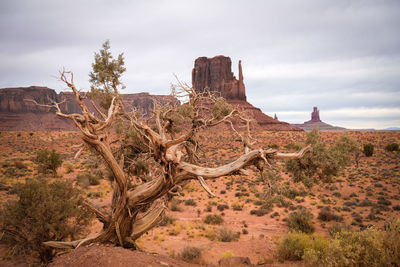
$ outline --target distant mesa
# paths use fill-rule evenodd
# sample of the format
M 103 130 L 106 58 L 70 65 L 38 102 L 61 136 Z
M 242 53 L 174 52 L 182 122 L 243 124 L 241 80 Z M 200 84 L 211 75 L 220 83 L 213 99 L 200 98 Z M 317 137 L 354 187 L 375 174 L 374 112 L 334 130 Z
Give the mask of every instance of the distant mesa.
M 311 120 L 307 121 L 302 124 L 293 124 L 291 125 L 302 129 L 306 131 L 310 131 L 317 127 L 319 131 L 347 131 L 347 129 L 342 127 L 333 126 L 329 124 L 322 122 L 320 118 L 319 111 L 317 107 L 313 107 L 313 110 L 311 114 Z
M 193 87 L 196 92 L 212 92 L 225 98 L 227 102 L 251 114 L 260 127 L 265 130 L 290 131 L 299 131 L 300 129 L 293 126 L 288 123 L 279 121 L 270 117 L 263 113 L 260 109 L 255 107 L 246 101 L 246 95 L 241 60 L 238 64 L 238 80 L 234 75 L 231 68 L 232 66 L 231 58 L 220 55 L 212 58 L 200 57 L 196 59 L 192 73 L 192 83 Z
M 75 99 L 73 92 L 62 92 L 58 94 L 52 89 L 45 87 L 32 86 L 30 87 L 6 88 L 0 89 L 0 130 L 12 131 L 23 130 L 31 131 L 36 130 L 58 130 L 62 131 L 77 130 L 76 126 L 69 119 L 56 116 L 54 108 L 42 107 L 37 105 L 31 101 L 26 100 L 33 100 L 40 104 L 51 104 L 51 101 L 61 102 L 65 100 L 60 106 L 61 111 L 66 114 L 75 113 L 81 113 L 81 110 Z M 153 99 L 156 99 L 158 103 L 169 105 L 179 103 L 177 99 L 168 95 L 152 95 L 148 93 L 138 93 L 134 94 L 123 94 L 123 102 L 128 111 L 134 107 L 140 111 L 144 115 L 150 115 L 153 107 Z M 91 112 L 96 112 L 90 103 L 88 99 L 84 99 Z

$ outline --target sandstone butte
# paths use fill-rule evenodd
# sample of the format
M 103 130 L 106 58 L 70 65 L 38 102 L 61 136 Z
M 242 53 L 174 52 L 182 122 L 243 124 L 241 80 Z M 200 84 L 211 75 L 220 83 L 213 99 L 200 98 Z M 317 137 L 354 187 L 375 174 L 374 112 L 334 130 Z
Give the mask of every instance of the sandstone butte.
M 300 129 L 285 122 L 282 122 L 263 113 L 259 108 L 255 107 L 246 101 L 246 95 L 241 60 L 238 64 L 238 80 L 234 75 L 231 68 L 232 63 L 230 57 L 221 56 L 217 56 L 212 58 L 200 57 L 196 59 L 192 73 L 192 84 L 196 92 L 201 92 L 210 91 L 225 98 L 229 104 L 230 104 L 245 112 L 255 119 L 258 127 L 264 130 L 281 131 L 299 131 Z
M 321 120 L 319 115 L 319 111 L 317 107 L 313 107 L 313 110 L 311 114 L 311 120 L 307 121 L 302 124 L 291 124 L 294 126 L 302 129 L 306 131 L 310 131 L 317 127 L 319 131 L 345 131 L 348 129 L 331 125 L 326 123 Z

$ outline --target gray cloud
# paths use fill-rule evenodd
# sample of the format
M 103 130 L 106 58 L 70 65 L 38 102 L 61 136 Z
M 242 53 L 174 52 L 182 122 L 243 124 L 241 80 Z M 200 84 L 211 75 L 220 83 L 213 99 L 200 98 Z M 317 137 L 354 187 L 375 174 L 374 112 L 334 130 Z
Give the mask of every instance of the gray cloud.
M 275 112 L 287 121 L 298 122 L 308 120 L 312 106 L 317 105 L 323 111 L 332 111 L 331 124 L 350 121 L 358 127 L 373 125 L 378 127 L 399 126 L 400 122 L 383 112 L 383 108 L 399 109 L 400 97 L 400 36 L 397 29 L 400 24 L 400 1 L 313 1 L 309 0 L 257 1 L 174 1 L 107 1 L 103 0 L 81 1 L 75 0 L 64 2 L 49 0 L 2 0 L 0 4 L 0 87 L 46 85 L 59 91 L 65 88 L 54 77 L 63 66 L 75 72 L 78 87 L 88 88 L 88 77 L 94 52 L 98 50 L 106 39 L 110 39 L 113 52 L 125 54 L 127 70 L 124 81 L 127 86 L 126 92 L 148 91 L 160 94 L 169 94 L 169 84 L 174 81 L 173 72 L 183 80 L 190 82 L 193 63 L 198 56 L 213 56 L 222 54 L 231 57 L 234 65 L 242 58 L 248 99 L 254 104 L 270 115 Z M 348 109 L 358 110 L 369 109 L 384 115 L 378 118 L 367 119 L 360 115 L 356 117 L 336 112 Z

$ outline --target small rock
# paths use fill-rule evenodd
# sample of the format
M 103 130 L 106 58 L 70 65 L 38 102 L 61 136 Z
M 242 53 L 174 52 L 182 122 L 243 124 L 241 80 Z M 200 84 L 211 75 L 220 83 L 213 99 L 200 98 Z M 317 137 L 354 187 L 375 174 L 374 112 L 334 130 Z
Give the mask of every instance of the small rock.
M 250 259 L 247 257 L 230 257 L 228 258 L 220 259 L 218 263 L 220 265 L 218 266 L 232 267 L 249 266 L 253 266 L 251 263 Z

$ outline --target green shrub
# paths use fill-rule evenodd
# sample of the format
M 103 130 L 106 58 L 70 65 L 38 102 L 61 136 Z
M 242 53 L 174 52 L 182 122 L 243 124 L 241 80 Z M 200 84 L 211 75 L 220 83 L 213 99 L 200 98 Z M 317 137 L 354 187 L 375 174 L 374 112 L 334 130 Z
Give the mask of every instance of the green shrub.
M 400 266 L 400 220 L 396 219 L 389 223 L 384 230 L 379 230 L 375 228 L 368 228 L 363 231 L 353 232 L 343 229 L 337 231 L 331 239 L 326 239 L 322 237 L 296 232 L 290 232 L 282 238 L 278 245 L 277 258 L 282 261 L 285 260 L 299 260 L 303 259 L 307 265 L 316 266 Z
M 195 200 L 193 199 L 186 199 L 184 202 L 185 205 L 188 206 L 197 206 L 197 204 Z
M 259 209 L 251 210 L 250 213 L 251 215 L 255 215 L 260 217 L 265 215 L 269 213 L 271 211 L 266 209 L 261 208 Z
M 306 233 L 313 233 L 315 229 L 312 223 L 312 221 L 313 215 L 308 211 L 304 209 L 300 209 L 299 211 L 290 213 L 288 218 L 287 221 L 288 226 L 291 230 L 300 231 Z
M 320 139 L 319 133 L 317 129 L 315 129 L 307 134 L 305 144 L 312 146 L 312 151 L 306 154 L 300 159 L 294 159 L 286 161 L 286 170 L 292 174 L 294 182 L 301 182 L 308 188 L 312 187 L 315 182 L 320 180 L 324 182 L 331 182 L 333 177 L 338 175 L 343 169 L 351 163 L 352 156 L 357 150 L 357 146 L 356 142 L 345 135 L 342 136 L 339 141 L 335 142 L 331 147 L 327 147 Z
M 226 204 L 221 204 L 217 205 L 217 210 L 221 211 L 221 212 L 225 210 L 225 209 L 229 209 L 229 206 Z
M 373 155 L 374 151 L 374 146 L 371 144 L 365 144 L 363 147 L 363 151 L 365 156 L 370 157 Z
M 80 208 L 80 205 L 83 201 L 78 190 L 72 187 L 72 183 L 65 181 L 60 181 L 50 184 L 43 180 L 27 180 L 25 184 L 19 184 L 14 188 L 19 200 L 11 200 L 6 203 L 0 213 L 0 232 L 4 233 L 2 241 L 9 246 L 11 254 L 24 254 L 34 252 L 38 255 L 43 262 L 48 262 L 54 254 L 53 248 L 45 247 L 42 243 L 46 241 L 57 240 L 63 240 L 67 238 L 75 239 L 83 231 L 84 227 L 90 222 L 91 216 L 86 210 Z
M 45 172 L 49 171 L 53 172 L 54 176 L 57 174 L 57 169 L 61 166 L 62 162 L 61 155 L 58 153 L 53 149 L 52 151 L 48 151 L 47 149 L 43 149 L 41 150 L 36 152 L 36 157 L 34 160 L 35 162 L 38 166 L 38 171 L 42 173 L 47 173 Z
M 232 251 L 228 250 L 224 252 L 221 257 L 223 259 L 234 257 L 235 255 Z
M 333 220 L 338 222 L 343 221 L 343 217 L 338 215 L 331 211 L 329 207 L 325 207 L 320 210 L 318 215 L 318 219 L 322 221 L 331 221 Z
M 64 165 L 65 171 L 67 174 L 68 174 L 73 172 L 74 170 L 73 165 L 71 163 L 67 163 Z
M 236 241 L 239 239 L 240 235 L 240 233 L 236 233 L 232 231 L 232 230 L 225 227 L 220 227 L 222 228 L 218 228 L 216 232 L 216 238 L 218 241 L 225 242 L 229 242 Z
M 223 97 L 218 97 L 215 102 L 213 108 L 212 106 L 211 112 L 214 118 L 219 119 L 220 119 L 228 115 L 232 110 L 232 106 L 228 103 L 226 101 Z
M 223 222 L 223 219 L 220 215 L 216 214 L 211 214 L 207 215 L 204 219 L 204 222 L 207 224 L 219 225 L 220 224 Z
M 389 144 L 385 146 L 385 150 L 389 152 L 398 151 L 399 151 L 399 145 L 396 143 L 392 143 L 390 144 Z
M 245 205 L 237 202 L 235 202 L 231 204 L 232 209 L 236 211 L 240 211 L 243 210 L 243 206 Z
M 324 247 L 327 242 L 328 241 L 324 238 L 315 234 L 311 235 L 299 232 L 294 231 L 287 234 L 279 241 L 278 246 L 276 257 L 281 261 L 287 260 L 294 261 L 299 261 L 303 259 L 304 254 L 306 250 L 315 247 Z
M 185 246 L 182 251 L 178 254 L 178 258 L 186 262 L 191 263 L 201 263 L 202 259 L 202 252 L 199 248 L 191 246 Z
M 383 244 L 383 236 L 381 232 L 373 228 L 369 228 L 365 230 L 357 232 L 343 231 L 339 233 L 323 247 L 317 248 L 310 247 L 305 250 L 304 257 L 305 262 L 311 265 L 324 266 L 392 266 L 388 260 Z
M 95 176 L 91 175 L 89 175 L 89 184 L 92 185 L 99 185 L 100 183 L 99 179 Z

